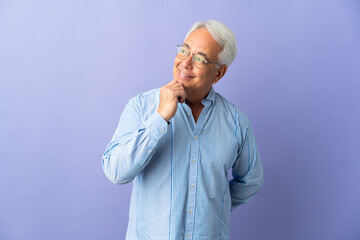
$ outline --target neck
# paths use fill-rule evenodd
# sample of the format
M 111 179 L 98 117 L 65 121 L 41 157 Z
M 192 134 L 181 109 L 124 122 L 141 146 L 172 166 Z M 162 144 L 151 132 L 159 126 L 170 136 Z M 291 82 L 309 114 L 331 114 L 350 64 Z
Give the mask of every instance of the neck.
M 188 99 L 185 100 L 186 103 L 190 108 L 192 112 L 195 122 L 196 123 L 200 115 L 202 110 L 204 107 L 201 102 L 192 102 Z
M 187 98 L 185 101 L 188 106 L 193 110 L 198 109 L 202 109 L 204 106 L 200 100 L 200 102 L 196 101 L 198 102 L 194 102 L 190 100 Z
M 211 88 L 203 92 L 196 91 L 192 91 L 189 89 L 185 89 L 187 95 L 186 102 L 190 107 L 194 106 L 195 107 L 202 107 L 202 100 L 206 98 L 208 95 L 211 89 Z
M 196 123 L 199 117 L 204 106 L 202 103 L 202 100 L 207 97 L 211 89 L 204 93 L 202 94 L 198 92 L 197 93 L 193 93 L 189 91 L 186 90 L 187 97 L 185 101 L 187 105 L 191 108 L 192 112 L 195 122 Z

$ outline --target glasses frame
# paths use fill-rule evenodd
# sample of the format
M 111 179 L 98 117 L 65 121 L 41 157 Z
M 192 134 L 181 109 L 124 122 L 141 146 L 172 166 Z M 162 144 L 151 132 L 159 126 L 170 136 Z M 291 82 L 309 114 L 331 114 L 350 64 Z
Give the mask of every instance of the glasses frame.
M 206 60 L 204 63 L 204 66 L 200 67 L 196 66 L 194 62 L 195 55 L 198 55 L 196 54 L 191 52 L 189 48 L 183 45 L 176 45 L 176 51 L 177 49 L 176 54 L 177 52 L 176 57 L 182 60 L 184 60 L 188 58 L 190 54 L 194 55 L 192 57 L 192 63 L 194 67 L 195 65 L 195 67 L 200 69 L 204 67 L 205 65 L 210 64 L 215 64 L 219 66 L 220 66 L 224 65 L 217 62 L 211 62 Z M 184 58 L 180 58 L 178 55 L 178 49 L 179 47 L 183 47 L 189 50 L 189 51 L 186 57 Z

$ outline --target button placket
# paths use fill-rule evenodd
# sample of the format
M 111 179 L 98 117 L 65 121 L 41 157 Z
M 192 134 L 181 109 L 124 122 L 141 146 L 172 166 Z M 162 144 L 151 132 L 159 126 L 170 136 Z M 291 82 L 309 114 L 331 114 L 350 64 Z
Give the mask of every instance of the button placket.
M 205 119 L 208 115 L 207 114 L 210 105 L 206 102 L 205 106 L 201 113 L 197 122 L 191 121 L 195 124 L 194 129 L 192 136 L 190 137 L 191 145 L 190 154 L 189 177 L 188 181 L 189 181 L 188 193 L 187 202 L 187 213 L 185 217 L 186 218 L 185 222 L 185 229 L 186 237 L 190 239 L 192 236 L 194 227 L 196 211 L 196 199 L 197 195 L 196 186 L 198 178 L 198 168 L 199 164 L 198 164 L 200 153 L 200 136 L 201 132 L 204 127 Z
M 191 156 L 190 160 L 189 179 L 189 183 L 187 204 L 188 210 L 187 208 L 186 225 L 185 232 L 191 233 L 191 232 L 193 228 L 195 213 L 196 207 L 196 189 L 195 187 L 197 179 L 197 174 L 198 168 L 197 159 L 199 155 L 199 138 L 198 131 L 195 130 L 194 134 L 191 140 Z

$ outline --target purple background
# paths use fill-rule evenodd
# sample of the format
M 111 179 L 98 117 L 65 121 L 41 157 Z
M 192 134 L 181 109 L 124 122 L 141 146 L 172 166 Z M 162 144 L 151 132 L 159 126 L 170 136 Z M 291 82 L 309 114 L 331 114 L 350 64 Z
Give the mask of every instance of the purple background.
M 360 240 L 360 158 L 360 100 L 360 2 L 355 0 L 314 0 L 282 1 L 278 0 L 206 1 L 107 1 L 71 0 L 33 1 L 1 0 L 0 6 L 0 239 L 8 240 L 31 239 L 38 240 L 53 239 L 125 239 L 131 184 L 118 186 L 106 179 L 101 167 L 101 157 L 116 128 L 121 112 L 128 99 L 143 91 L 162 86 L 172 79 L 172 69 L 176 44 L 180 44 L 191 25 L 197 20 L 216 19 L 228 25 L 237 35 L 239 54 L 226 75 L 215 87 L 217 91 L 237 105 L 247 114 L 252 124 L 259 144 L 265 172 L 265 187 L 251 202 L 236 209 L 231 216 L 231 239 L 260 240 L 266 239 L 319 240 Z

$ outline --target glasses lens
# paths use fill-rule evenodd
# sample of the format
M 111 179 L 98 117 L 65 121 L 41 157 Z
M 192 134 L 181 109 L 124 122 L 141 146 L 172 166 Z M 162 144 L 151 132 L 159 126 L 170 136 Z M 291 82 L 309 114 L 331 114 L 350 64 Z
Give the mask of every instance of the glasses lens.
M 181 58 L 179 59 L 183 59 L 187 58 L 187 57 L 189 54 L 189 50 L 185 47 L 181 46 L 177 46 L 177 57 Z
M 193 62 L 196 67 L 201 68 L 205 66 L 206 62 L 206 61 L 205 57 L 201 55 L 195 54 L 193 57 Z

